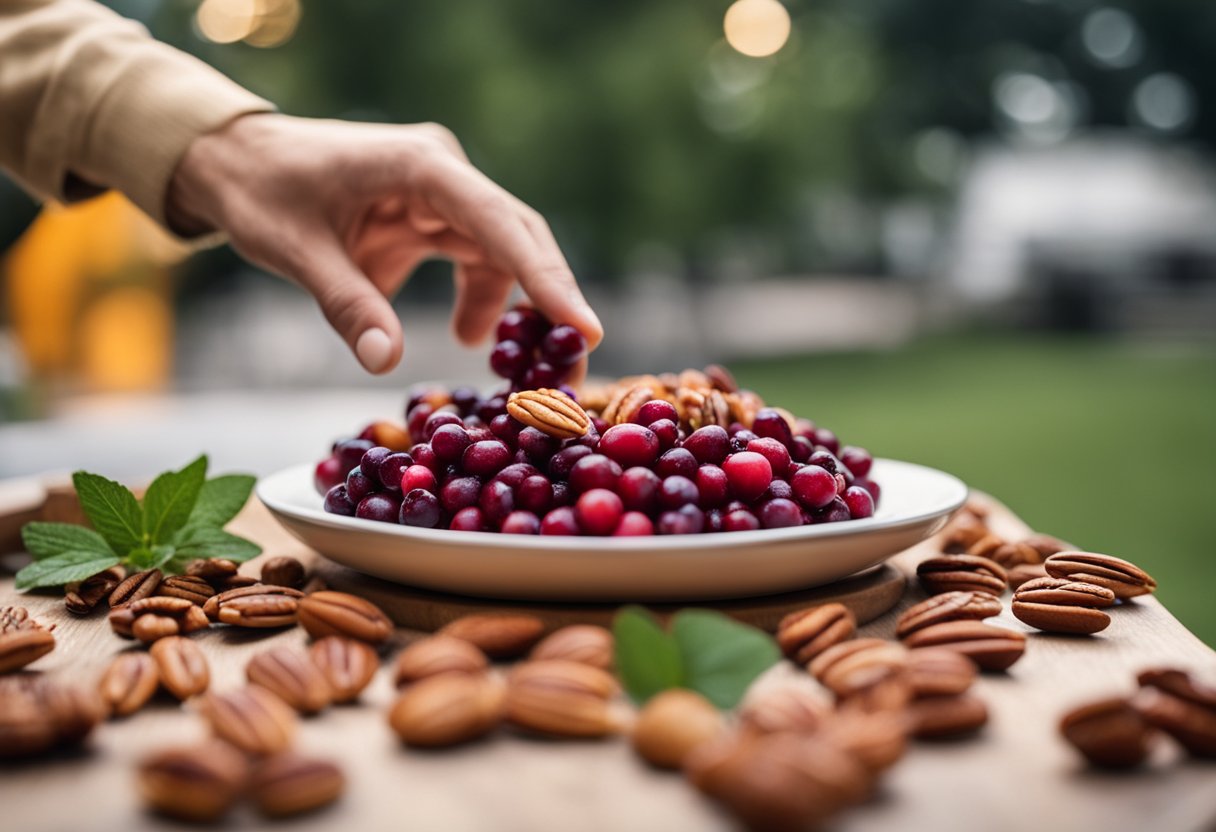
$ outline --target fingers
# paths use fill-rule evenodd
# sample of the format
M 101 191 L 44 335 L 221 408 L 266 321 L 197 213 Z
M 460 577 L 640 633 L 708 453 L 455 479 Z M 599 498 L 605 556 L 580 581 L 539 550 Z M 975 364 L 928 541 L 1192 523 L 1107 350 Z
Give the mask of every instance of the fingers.
M 455 269 L 456 299 L 453 314 L 453 329 L 459 340 L 467 345 L 479 344 L 493 330 L 510 294 L 514 282 L 510 276 L 496 269 L 478 265 L 458 264 Z
M 353 263 L 335 240 L 318 241 L 302 259 L 305 264 L 297 278 L 316 299 L 329 323 L 346 342 L 364 368 L 369 372 L 378 374 L 389 371 L 399 363 L 402 352 L 402 333 L 399 319 L 386 298 Z

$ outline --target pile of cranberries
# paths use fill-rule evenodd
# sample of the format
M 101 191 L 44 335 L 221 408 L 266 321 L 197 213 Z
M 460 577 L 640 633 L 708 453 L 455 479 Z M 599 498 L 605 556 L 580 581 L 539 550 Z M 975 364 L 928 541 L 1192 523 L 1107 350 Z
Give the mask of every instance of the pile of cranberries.
M 523 534 L 625 536 L 754 530 L 844 521 L 872 516 L 880 489 L 869 477 L 872 459 L 864 449 L 840 445 L 834 433 L 801 418 L 793 425 L 775 408 L 760 408 L 751 425 L 705 426 L 686 433 L 671 402 L 656 399 L 641 406 L 628 423 L 611 425 L 592 415 L 592 428 L 585 436 L 562 440 L 519 422 L 505 412 L 509 390 L 559 386 L 587 348 L 582 336 L 570 326 L 552 326 L 532 309 L 512 309 L 502 320 L 490 364 L 512 387 L 484 398 L 471 388 L 419 391 L 410 397 L 406 411 L 408 434 L 416 440 L 407 450 L 374 444 L 375 425 L 353 439 L 339 441 L 315 469 L 315 483 L 327 512 L 418 527 Z

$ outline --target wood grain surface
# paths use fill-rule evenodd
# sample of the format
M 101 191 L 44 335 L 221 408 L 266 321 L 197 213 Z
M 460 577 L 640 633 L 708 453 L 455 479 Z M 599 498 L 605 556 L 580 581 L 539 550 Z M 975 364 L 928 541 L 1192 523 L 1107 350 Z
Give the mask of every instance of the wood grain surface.
M 1152 598 L 1114 609 L 1112 626 L 1096 637 L 1074 638 L 1031 633 L 1026 656 L 1006 674 L 984 675 L 975 688 L 992 709 L 992 720 L 980 736 L 961 742 L 917 743 L 886 778 L 874 800 L 841 816 L 834 830 L 1037 830 L 1151 830 L 1165 832 L 1216 829 L 1216 765 L 1188 761 L 1163 742 L 1149 767 L 1130 776 L 1089 770 L 1056 735 L 1055 723 L 1062 712 L 1093 697 L 1132 690 L 1136 670 L 1152 665 L 1177 664 L 1216 682 L 1216 656 Z M 339 761 L 350 779 L 342 801 L 316 814 L 273 825 L 280 830 L 320 830 L 620 830 L 665 832 L 732 829 L 732 822 L 675 775 L 647 769 L 621 739 L 599 742 L 540 741 L 502 730 L 485 741 L 454 750 L 425 752 L 402 748 L 387 727 L 384 714 L 394 695 L 387 667 L 393 655 L 415 634 L 401 629 L 384 651 L 386 665 L 358 704 L 333 708 L 302 723 L 297 748 Z M 102 724 L 81 752 L 0 766 L 0 830 L 160 830 L 183 826 L 142 812 L 133 790 L 133 767 L 143 753 L 167 744 L 201 739 L 205 729 L 190 707 L 161 699 L 133 717 Z M 113 635 L 101 614 L 82 620 L 67 616 L 57 595 L 18 595 L 8 574 L 0 576 L 0 605 L 23 604 L 42 622 L 55 624 L 58 648 L 31 669 L 92 684 L 115 653 L 137 648 Z M 271 644 L 304 644 L 300 628 L 268 634 L 217 628 L 197 636 L 212 664 L 213 685 L 220 689 L 242 685 L 245 662 Z M 267 526 L 260 506 L 250 506 L 238 521 L 241 533 L 257 533 L 269 553 L 314 558 L 284 532 Z M 912 582 L 896 608 L 862 628 L 862 634 L 891 637 L 897 612 L 924 597 Z M 817 686 L 803 671 L 783 662 L 756 684 Z M 994 503 L 991 523 L 997 531 L 1013 537 L 1027 530 L 1015 516 Z M 257 829 L 267 824 L 245 807 L 231 815 L 226 828 Z M 891 564 L 908 575 L 930 546 L 896 555 Z M 1005 610 L 1000 625 L 1031 632 Z M 256 575 L 256 562 L 243 569 Z

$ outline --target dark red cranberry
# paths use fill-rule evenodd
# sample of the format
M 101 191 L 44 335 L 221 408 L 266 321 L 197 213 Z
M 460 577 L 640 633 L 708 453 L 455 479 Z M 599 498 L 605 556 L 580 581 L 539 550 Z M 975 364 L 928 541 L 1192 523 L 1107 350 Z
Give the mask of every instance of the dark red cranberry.
M 654 534 L 654 524 L 646 514 L 636 511 L 626 511 L 622 516 L 616 528 L 613 532 L 613 536 L 625 537 L 630 536 L 649 536 Z
M 362 472 L 361 467 L 355 467 L 348 474 L 345 482 L 348 495 L 352 502 L 357 504 L 377 490 L 374 482 Z
M 732 439 L 741 431 L 746 430 L 745 425 L 737 421 L 732 421 L 727 428 L 728 433 Z
M 386 457 L 392 453 L 387 447 L 375 446 L 367 451 L 360 460 L 359 467 L 365 476 L 378 488 L 383 486 L 379 476 L 379 465 Z
M 790 481 L 795 497 L 807 510 L 818 510 L 830 504 L 837 495 L 837 483 L 834 475 L 823 468 L 815 465 L 809 465 L 794 474 Z
M 453 404 L 461 415 L 466 417 L 474 412 L 480 400 L 480 395 L 475 388 L 468 386 L 459 386 L 451 390 L 451 399 Z
M 409 409 L 407 416 L 407 430 L 411 438 L 416 442 L 422 439 L 425 423 L 434 412 L 433 406 L 426 402 L 422 402 Z
M 375 445 L 375 423 L 368 423 L 358 434 L 355 438 L 370 441 Z
M 674 421 L 666 419 L 662 419 L 651 423 L 648 428 L 658 437 L 660 445 L 660 449 L 665 452 L 675 446 L 679 438 L 679 429 L 677 425 Z
M 802 525 L 802 510 L 794 501 L 782 498 L 777 498 L 764 503 L 759 509 L 759 517 L 761 525 L 766 529 L 796 526 Z
M 460 510 L 453 516 L 449 526 L 451 530 L 470 531 L 484 531 L 488 529 L 481 510 L 474 505 Z
M 873 516 L 874 510 L 874 501 L 869 491 L 861 487 L 853 486 L 846 489 L 843 496 L 843 500 L 848 508 L 851 518 L 860 519 Z
M 707 425 L 694 431 L 684 440 L 683 448 L 691 453 L 699 463 L 719 465 L 726 457 L 730 450 L 730 439 L 725 429 L 717 425 Z
M 517 435 L 516 444 L 519 449 L 527 453 L 529 457 L 539 462 L 544 462 L 558 450 L 559 440 L 533 427 L 524 427 Z
M 777 440 L 769 437 L 763 437 L 752 440 L 748 443 L 747 450 L 761 454 L 769 460 L 774 477 L 780 478 L 786 476 L 791 459 L 790 453 L 786 446 Z
M 748 429 L 745 428 L 732 434 L 732 438 L 737 438 L 745 442 L 749 442 L 755 439 L 760 438 L 755 433 Z
M 705 511 L 705 521 L 704 532 L 709 533 L 717 533 L 723 531 L 723 516 L 721 511 L 715 508 Z
M 531 348 L 538 346 L 549 328 L 548 322 L 536 310 L 526 307 L 516 307 L 506 312 L 500 320 L 496 332 L 497 341 L 512 340 L 526 347 Z
M 859 477 L 855 480 L 854 485 L 865 489 L 870 493 L 876 508 L 880 498 L 880 488 L 878 484 L 868 478 Z
M 721 466 L 727 475 L 731 494 L 735 497 L 746 502 L 751 502 L 764 493 L 772 479 L 772 470 L 767 458 L 758 453 L 746 451 L 730 455 Z
M 435 492 L 437 483 L 434 471 L 424 466 L 416 464 L 410 466 L 403 472 L 400 487 L 403 492 L 419 489 Z
M 356 506 L 350 500 L 344 483 L 340 483 L 332 487 L 326 494 L 323 505 L 325 512 L 345 516 L 355 516 Z
M 813 521 L 816 523 L 828 523 L 848 521 L 852 518 L 847 505 L 840 497 L 835 497 L 827 506 L 820 510 L 812 512 Z
M 438 499 L 432 492 L 417 488 L 406 492 L 400 508 L 399 522 L 404 525 L 426 528 L 434 528 L 438 525 L 441 513 Z
M 672 448 L 661 455 L 654 470 L 662 478 L 675 475 L 683 476 L 691 479 L 695 476 L 698 465 L 697 460 L 689 450 L 682 448 Z
M 437 460 L 440 464 L 449 465 L 461 459 L 465 450 L 472 442 L 469 434 L 461 424 L 446 423 L 439 426 L 430 437 L 430 444 Z M 435 414 L 439 416 L 446 414 Z
M 380 463 L 378 475 L 383 486 L 390 491 L 399 491 L 403 472 L 414 463 L 412 455 L 406 452 L 394 452 L 385 457 Z
M 767 437 L 776 439 L 788 448 L 792 441 L 793 434 L 788 423 L 778 410 L 766 407 L 759 410 L 756 414 L 751 429 L 758 437 Z
M 748 509 L 738 509 L 726 513 L 723 518 L 723 531 L 727 532 L 742 531 L 752 531 L 760 528 L 760 520 Z
M 542 340 L 540 350 L 544 359 L 556 366 L 568 366 L 578 362 L 587 352 L 587 342 L 583 335 L 574 327 L 567 325 L 557 325 Z
M 506 483 L 514 490 L 519 488 L 524 479 L 536 475 L 540 473 L 536 467 L 529 463 L 512 463 L 501 470 L 494 478 Z
M 320 495 L 324 495 L 337 484 L 344 482 L 346 472 L 337 456 L 333 455 L 321 460 L 314 469 L 314 487 Z
M 816 428 L 815 424 L 810 420 L 800 417 L 796 417 L 795 422 L 795 427 L 794 432 L 796 436 L 802 436 L 813 441 Z
M 540 519 L 530 511 L 517 510 L 512 512 L 503 520 L 500 531 L 505 534 L 514 534 L 537 535 L 540 531 Z
M 511 452 L 501 440 L 493 439 L 473 443 L 466 448 L 462 456 L 461 463 L 467 473 L 486 479 L 497 473 L 509 463 L 511 458 Z
M 522 464 L 524 463 L 531 464 L 533 460 L 527 453 L 521 450 L 516 450 L 512 456 L 511 464 Z
M 506 413 L 506 397 L 499 395 L 484 400 L 479 407 L 477 413 L 478 417 L 485 423 L 490 423 L 497 416 Z
M 807 438 L 800 435 L 796 435 L 793 440 L 790 449 L 791 458 L 797 462 L 804 463 L 808 461 L 814 450 L 813 443 Z
M 737 499 L 730 499 L 723 508 L 724 513 L 728 513 L 739 510 L 750 510 L 749 504 Z
M 593 453 L 578 460 L 570 470 L 569 483 L 576 493 L 582 494 L 587 491 L 598 488 L 611 490 L 615 490 L 617 482 L 622 473 L 622 469 L 620 464 L 606 456 Z
M 353 468 L 359 465 L 364 454 L 374 446 L 371 441 L 360 439 L 352 439 L 338 443 L 334 451 L 340 462 L 343 471 L 348 473 Z
M 443 409 L 435 412 L 429 417 L 424 425 L 422 440 L 430 443 L 436 431 L 441 427 L 447 425 L 459 426 L 463 429 L 463 424 L 461 419 L 458 414 L 450 410 Z
M 521 509 L 532 512 L 539 516 L 543 516 L 553 505 L 553 485 L 545 476 L 537 474 L 524 478 L 516 490 L 516 505 Z
M 507 484 L 497 480 L 491 480 L 482 487 L 479 495 L 478 504 L 487 523 L 493 526 L 498 526 L 515 507 L 514 492 Z
M 651 513 L 657 504 L 657 497 L 661 481 L 657 474 L 645 467 L 633 467 L 625 470 L 617 481 L 616 491 L 621 497 L 626 510 Z
M 833 454 L 839 453 L 840 449 L 840 444 L 838 439 L 834 432 L 825 428 L 817 428 L 814 434 L 814 444 L 823 446 Z
M 583 445 L 571 445 L 556 452 L 549 461 L 548 468 L 548 474 L 552 480 L 565 480 L 569 477 L 571 469 L 581 459 L 594 453 L 591 448 Z
M 644 403 L 635 413 L 631 421 L 644 426 L 649 426 L 658 420 L 667 420 L 677 425 L 679 421 L 678 413 L 674 405 L 664 400 L 651 400 Z
M 523 375 L 522 384 L 525 389 L 551 388 L 559 384 L 562 379 L 564 371 L 545 361 L 539 361 L 532 365 Z
M 575 511 L 580 529 L 586 534 L 604 536 L 611 534 L 615 529 L 623 514 L 623 505 L 619 496 L 614 492 L 605 488 L 593 488 L 580 495 L 575 505 Z
M 410 451 L 414 464 L 423 466 L 437 473 L 442 467 L 436 458 L 433 450 L 429 444 L 425 443 L 413 445 Z
M 787 481 L 775 478 L 769 485 L 759 500 L 766 501 L 774 499 L 794 499 L 792 486 Z
M 552 482 L 553 496 L 553 507 L 573 506 L 576 495 L 574 491 L 570 486 L 568 482 L 562 481 Z
M 381 522 L 398 523 L 400 505 L 397 500 L 387 494 L 370 494 L 360 501 L 356 509 L 355 517 Z
M 522 424 L 509 415 L 504 413 L 494 417 L 489 424 L 489 430 L 495 436 L 511 446 L 515 446 L 520 432 L 524 428 Z
M 581 436 L 563 441 L 563 447 L 568 447 L 576 445 L 583 445 L 594 450 L 599 442 L 601 435 L 598 431 L 593 429 Z
M 840 453 L 840 459 L 856 477 L 866 477 L 871 469 L 873 460 L 870 454 L 863 448 L 852 446 L 845 446 Z
M 820 467 L 834 474 L 838 472 L 842 463 L 837 458 L 835 455 L 825 449 L 821 449 L 813 452 L 807 460 L 807 464 Z
M 609 427 L 601 437 L 596 447 L 597 452 L 611 458 L 623 467 L 648 466 L 654 463 L 660 453 L 660 444 L 659 439 L 654 432 L 638 424 L 625 423 Z
M 478 478 L 470 476 L 462 476 L 451 479 L 442 486 L 439 493 L 440 502 L 444 510 L 450 514 L 454 514 L 465 508 L 474 506 L 478 503 L 481 487 L 481 483 Z
M 699 496 L 699 505 L 704 509 L 717 508 L 727 501 L 729 487 L 728 480 L 723 469 L 715 465 L 706 464 L 699 467 L 695 481 Z
M 497 343 L 491 351 L 489 360 L 490 366 L 494 373 L 505 379 L 512 380 L 520 379 L 527 371 L 531 363 L 532 357 L 528 351 L 515 340 L 505 340 Z
M 668 510 L 675 510 L 687 504 L 696 504 L 700 497 L 696 484 L 685 476 L 675 475 L 663 479 L 659 491 L 658 501 L 661 508 Z
M 574 508 L 570 506 L 561 506 L 552 510 L 545 515 L 541 522 L 540 535 L 578 535 L 580 531 Z
M 673 511 L 665 511 L 660 515 L 657 527 L 658 533 L 667 535 L 680 534 L 697 534 L 702 532 L 704 527 L 704 514 L 697 506 L 689 504 Z

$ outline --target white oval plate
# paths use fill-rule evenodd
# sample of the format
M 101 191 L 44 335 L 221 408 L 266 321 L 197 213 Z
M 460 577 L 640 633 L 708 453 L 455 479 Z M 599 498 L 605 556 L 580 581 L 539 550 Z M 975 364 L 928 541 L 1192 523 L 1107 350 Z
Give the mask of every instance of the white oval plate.
M 965 484 L 949 474 L 913 463 L 876 459 L 872 475 L 882 488 L 881 506 L 873 518 L 830 524 L 747 532 L 620 538 L 529 536 L 416 528 L 328 514 L 312 484 L 313 465 L 297 465 L 260 480 L 256 495 L 291 533 L 332 560 L 370 575 L 416 587 L 500 599 L 584 601 L 678 601 L 725 599 L 777 593 L 826 585 L 874 565 L 936 533 L 968 497 Z

